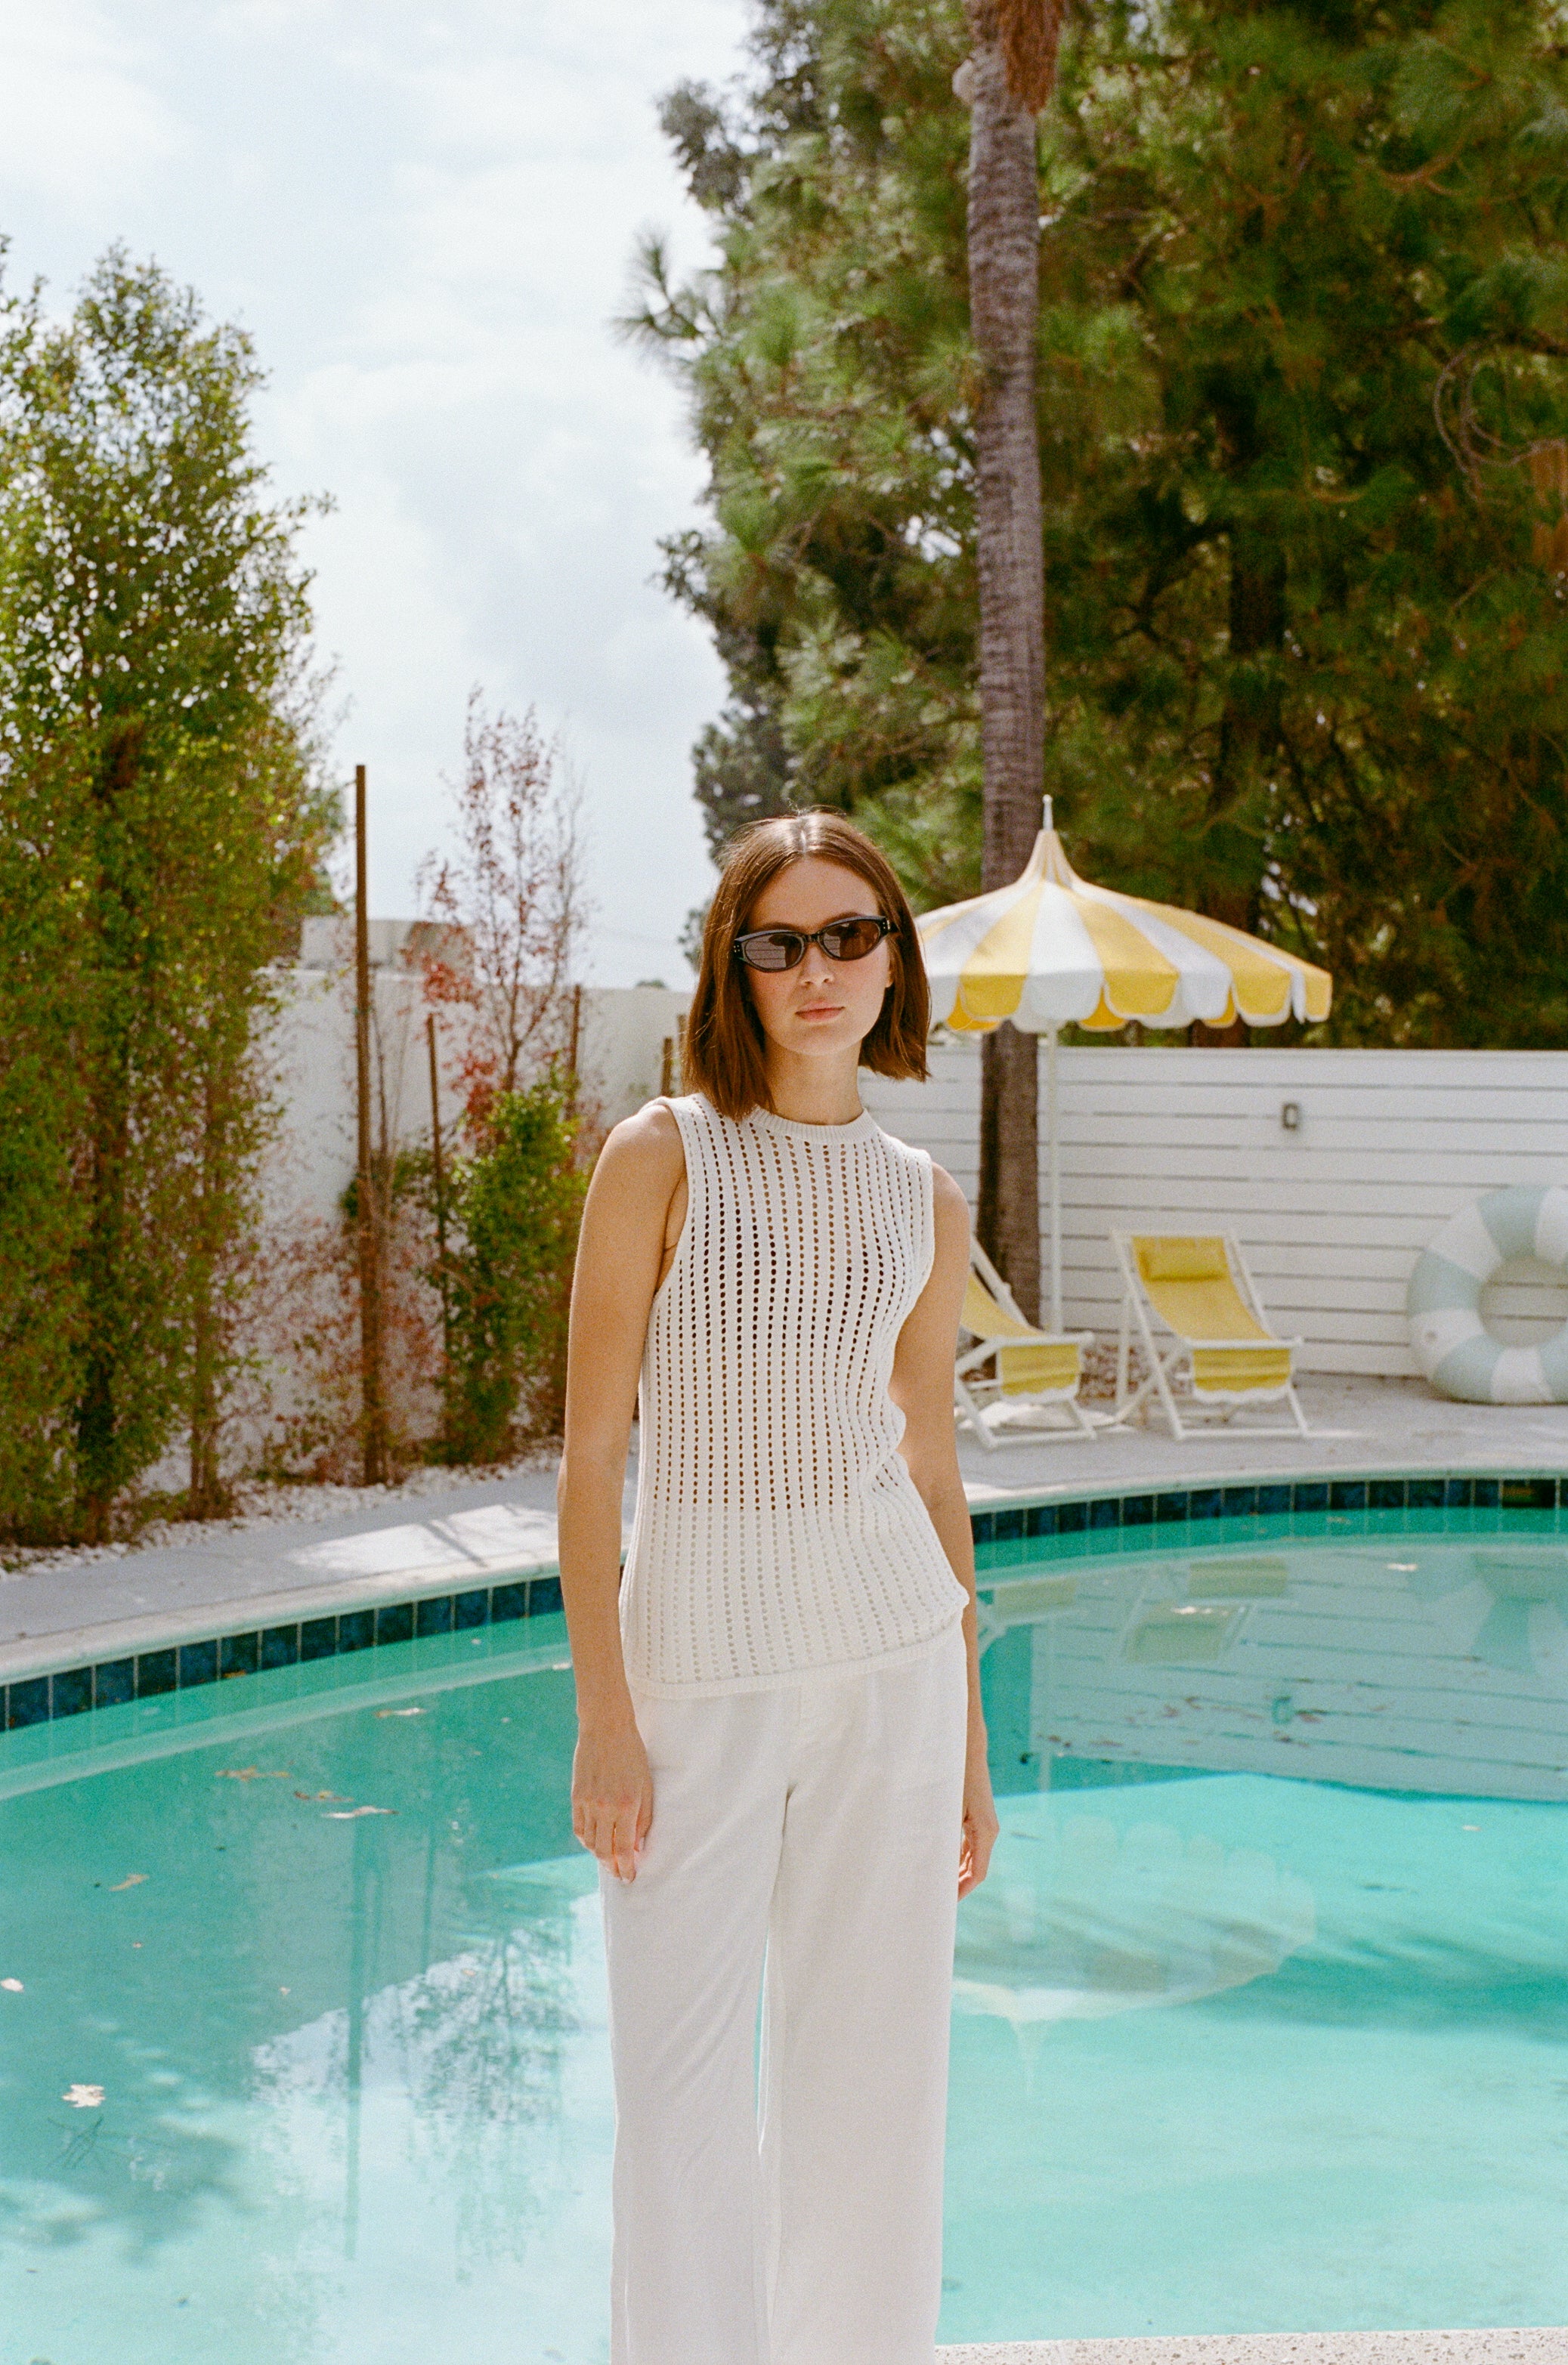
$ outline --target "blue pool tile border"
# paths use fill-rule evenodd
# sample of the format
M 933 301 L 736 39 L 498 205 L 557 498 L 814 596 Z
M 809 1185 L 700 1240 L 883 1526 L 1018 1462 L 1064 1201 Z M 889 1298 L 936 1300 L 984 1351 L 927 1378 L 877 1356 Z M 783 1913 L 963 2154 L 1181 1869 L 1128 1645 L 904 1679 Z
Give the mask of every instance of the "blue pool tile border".
M 440 1595 L 333 1613 L 319 1612 L 296 1621 L 230 1631 L 41 1675 L 30 1674 L 0 1685 L 0 1731 L 12 1731 L 278 1668 L 292 1667 L 398 1642 L 486 1628 L 561 1611 L 560 1578 L 553 1572 Z
M 1380 1527 L 1386 1519 L 1435 1511 L 1551 1517 L 1553 1527 L 1568 1532 L 1568 1474 L 1536 1473 L 1450 1474 L 1428 1472 L 1215 1484 L 1012 1504 L 970 1513 L 979 1571 L 983 1577 L 1048 1550 L 1053 1538 L 1083 1538 L 1077 1549 L 1094 1551 L 1114 1532 L 1118 1550 L 1168 1546 L 1210 1525 L 1228 1541 L 1246 1532 L 1245 1523 L 1286 1519 L 1306 1522 L 1303 1533 L 1334 1532 L 1340 1524 Z
M 1361 1528 L 1416 1512 L 1551 1516 L 1554 1530 L 1568 1534 L 1568 1474 L 1532 1473 L 1454 1474 L 1429 1472 L 1220 1484 L 1026 1499 L 971 1512 L 970 1521 L 981 1580 L 1039 1553 L 1051 1539 L 1082 1537 L 1079 1549 L 1167 1547 L 1215 1522 L 1227 1541 L 1249 1520 L 1301 1519 L 1314 1536 L 1333 1533 L 1337 1520 Z M 296 1621 L 219 1633 L 0 1683 L 0 1731 L 18 1730 L 273 1669 L 288 1668 L 400 1642 L 501 1626 L 562 1610 L 558 1573 L 506 1576 L 493 1584 L 330 1613 L 319 1610 Z

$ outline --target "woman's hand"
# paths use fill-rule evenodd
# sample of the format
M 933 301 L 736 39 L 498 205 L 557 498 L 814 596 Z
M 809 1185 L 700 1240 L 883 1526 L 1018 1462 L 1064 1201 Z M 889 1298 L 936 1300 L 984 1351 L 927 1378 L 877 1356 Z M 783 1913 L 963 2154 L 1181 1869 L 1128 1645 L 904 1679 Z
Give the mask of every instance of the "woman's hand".
M 644 1746 L 634 1720 L 604 1728 L 580 1727 L 574 1757 L 572 1789 L 573 1830 L 579 1842 L 621 1879 L 629 1883 L 635 1878 L 638 1857 L 652 1824 L 653 1782 Z
M 962 1836 L 959 1863 L 958 1891 L 960 1899 L 985 1878 L 999 1830 L 988 1765 L 984 1754 L 971 1751 L 967 1761 L 963 1797 Z

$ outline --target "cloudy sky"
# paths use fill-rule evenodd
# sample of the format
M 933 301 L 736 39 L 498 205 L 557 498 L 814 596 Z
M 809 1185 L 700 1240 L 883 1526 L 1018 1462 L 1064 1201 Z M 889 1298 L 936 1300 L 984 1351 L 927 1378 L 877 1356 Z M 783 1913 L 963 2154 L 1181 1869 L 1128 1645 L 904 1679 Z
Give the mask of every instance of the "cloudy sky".
M 281 490 L 329 492 L 337 510 L 309 529 L 320 653 L 335 659 L 348 712 L 336 745 L 341 765 L 370 767 L 373 911 L 410 913 L 416 866 L 443 830 L 441 775 L 454 768 L 470 685 L 562 732 L 586 783 L 597 916 L 589 969 L 599 984 L 687 975 L 673 938 L 711 879 L 689 787 L 688 745 L 722 698 L 722 677 L 705 636 L 653 588 L 656 537 L 691 520 L 701 479 L 673 386 L 610 338 L 637 230 L 656 223 L 688 263 L 704 252 L 702 220 L 686 203 L 654 121 L 656 95 L 686 74 L 722 80 L 736 68 L 746 0 L 0 0 L 0 217 L 13 286 L 41 274 L 62 304 L 95 255 L 117 238 L 198 288 L 209 310 L 249 327 L 272 381 L 258 413 L 259 442 Z

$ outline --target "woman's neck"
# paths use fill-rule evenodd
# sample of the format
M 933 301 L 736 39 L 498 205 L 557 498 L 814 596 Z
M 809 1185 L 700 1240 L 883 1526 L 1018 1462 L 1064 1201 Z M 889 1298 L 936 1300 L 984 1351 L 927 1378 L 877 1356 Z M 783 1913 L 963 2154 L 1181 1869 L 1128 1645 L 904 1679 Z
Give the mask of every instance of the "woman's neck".
M 774 1113 L 792 1122 L 829 1125 L 851 1123 L 862 1114 L 858 1085 L 858 1049 L 841 1058 L 834 1056 L 804 1058 L 769 1044 L 766 1055 L 766 1073 Z

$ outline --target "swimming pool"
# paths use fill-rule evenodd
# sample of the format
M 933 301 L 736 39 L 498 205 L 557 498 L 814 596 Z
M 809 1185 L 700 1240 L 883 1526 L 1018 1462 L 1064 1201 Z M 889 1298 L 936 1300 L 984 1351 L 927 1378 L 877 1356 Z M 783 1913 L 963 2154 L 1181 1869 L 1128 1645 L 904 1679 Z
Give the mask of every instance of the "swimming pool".
M 944 2338 L 1568 2321 L 1568 1542 L 1550 1519 L 1466 1512 L 1269 1521 L 1035 1540 L 990 1570 L 985 1685 L 1004 1831 L 991 1879 L 963 1909 L 957 1971 Z M 469 2365 L 476 2357 L 592 2365 L 604 2357 L 610 2108 L 594 1868 L 572 1845 L 566 1797 L 572 1704 L 561 1620 L 550 1616 L 253 1676 L 5 1735 L 0 1752 L 0 2365 Z

